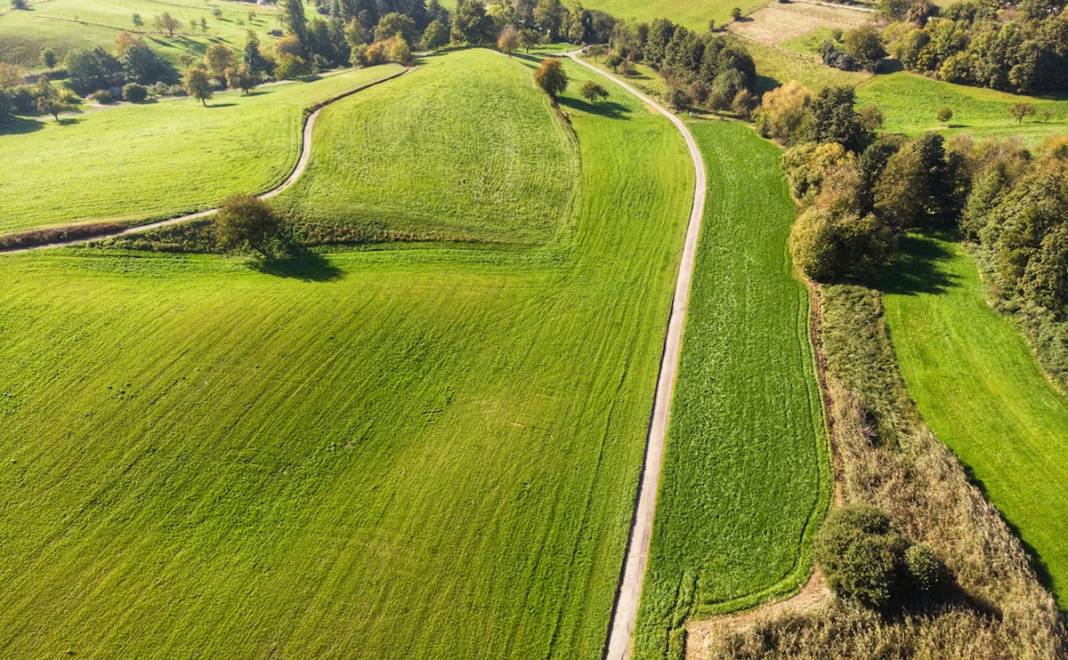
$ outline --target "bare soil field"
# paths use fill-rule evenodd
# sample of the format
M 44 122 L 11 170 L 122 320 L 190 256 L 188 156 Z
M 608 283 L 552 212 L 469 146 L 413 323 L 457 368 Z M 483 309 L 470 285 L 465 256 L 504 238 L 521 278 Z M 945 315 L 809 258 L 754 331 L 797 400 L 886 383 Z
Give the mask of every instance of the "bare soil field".
M 833 6 L 804 2 L 792 2 L 790 3 L 771 3 L 753 12 L 740 21 L 731 23 L 728 28 L 731 32 L 748 39 L 773 46 L 822 28 L 848 30 L 872 21 L 875 16 L 867 9 L 842 6 Z

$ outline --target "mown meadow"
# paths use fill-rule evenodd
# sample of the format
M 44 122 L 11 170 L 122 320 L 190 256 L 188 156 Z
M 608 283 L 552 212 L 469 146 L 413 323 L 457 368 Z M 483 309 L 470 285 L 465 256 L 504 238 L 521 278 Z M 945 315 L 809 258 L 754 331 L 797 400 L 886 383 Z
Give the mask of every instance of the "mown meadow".
M 216 94 L 205 109 L 195 99 L 179 98 L 94 110 L 57 122 L 24 119 L 0 132 L 0 162 L 20 176 L 0 178 L 0 235 L 45 226 L 95 220 L 119 220 L 134 223 L 213 207 L 230 194 L 263 192 L 282 182 L 296 164 L 300 151 L 303 112 L 308 106 L 399 72 L 401 67 L 390 64 L 325 76 L 312 82 L 293 82 L 264 86 L 247 96 L 235 91 Z
M 317 253 L 257 271 L 240 258 L 75 249 L 0 258 L 0 363 L 0 478 L 6 496 L 0 519 L 0 650 L 5 656 L 91 654 L 134 657 L 167 653 L 201 656 L 488 657 L 592 657 L 600 655 L 622 561 L 693 181 L 683 141 L 669 123 L 611 86 L 607 103 L 588 107 L 569 92 L 563 103 L 578 139 L 566 156 L 582 163 L 567 229 L 543 247 L 388 246 Z M 539 131 L 555 135 L 558 121 L 544 106 Z M 503 56 L 482 51 L 471 65 L 494 66 Z M 424 174 L 420 159 L 405 163 L 413 180 Z M 574 91 L 589 74 L 569 65 Z M 427 121 L 412 104 L 411 124 Z M 515 58 L 507 65 L 519 70 L 532 64 Z
M 6 2 L 0 12 L 0 61 L 36 69 L 41 67 L 41 52 L 49 48 L 62 59 L 69 51 L 101 47 L 111 49 L 120 30 L 145 34 L 148 45 L 172 61 L 185 53 L 199 58 L 211 44 L 221 43 L 237 50 L 243 45 L 247 31 L 253 31 L 263 39 L 268 39 L 268 32 L 279 28 L 278 11 L 272 6 L 225 0 L 31 0 L 29 10 L 12 10 Z M 155 26 L 154 19 L 165 12 L 178 20 L 181 26 L 170 36 Z M 198 25 L 195 31 L 189 22 L 207 21 L 207 32 Z M 136 12 L 145 24 L 139 28 L 132 23 Z M 222 14 L 217 18 L 212 12 L 217 9 Z
M 793 274 L 785 243 L 796 213 L 779 162 L 781 151 L 740 122 L 711 121 L 689 123 L 702 149 L 709 172 L 709 193 L 689 309 L 650 555 L 638 624 L 636 657 L 673 657 L 682 649 L 682 625 L 687 618 L 740 609 L 797 588 L 807 578 L 811 565 L 809 543 L 828 503 L 831 483 L 827 443 L 809 335 L 809 304 L 807 290 Z
M 1037 144 L 1047 137 L 1068 132 L 1068 100 L 1017 95 L 979 87 L 960 85 L 932 79 L 913 73 L 899 72 L 875 77 L 857 87 L 858 105 L 874 104 L 883 111 L 886 131 L 912 136 L 928 131 L 936 131 L 945 135 L 965 134 L 980 138 L 1003 138 L 1017 136 L 1027 145 Z M 1038 114 L 1019 122 L 1009 114 L 1009 108 L 1018 103 L 1031 104 Z M 954 112 L 949 122 L 940 122 L 936 114 L 945 106 Z
M 553 114 L 547 97 L 530 83 L 530 71 L 505 57 L 471 49 L 442 57 L 427 57 L 417 69 L 400 79 L 356 95 L 325 109 L 317 126 L 309 168 L 295 186 L 277 201 L 282 212 L 310 223 L 374 229 L 412 235 L 532 243 L 551 240 L 568 218 L 578 161 L 570 157 L 573 137 L 557 122 L 544 131 L 545 116 Z M 419 163 L 419 176 L 412 176 L 412 163 Z
M 1062 610 L 1068 608 L 1068 500 L 1064 486 L 1068 481 L 1068 399 L 1050 384 L 1016 327 L 988 305 L 975 262 L 957 243 L 928 237 L 911 236 L 893 277 L 884 284 L 886 315 L 902 374 L 923 418 L 938 437 L 958 455 L 991 500 L 998 507 L 1038 559 L 1041 574 L 1048 580 Z

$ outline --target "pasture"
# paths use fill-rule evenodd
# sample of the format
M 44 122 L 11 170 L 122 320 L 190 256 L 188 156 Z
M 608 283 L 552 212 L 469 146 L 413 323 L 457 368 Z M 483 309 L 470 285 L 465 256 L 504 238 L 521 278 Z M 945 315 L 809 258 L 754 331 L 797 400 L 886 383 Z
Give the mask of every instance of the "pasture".
M 30 10 L 23 11 L 11 10 L 0 14 L 0 61 L 21 65 L 33 69 L 40 68 L 40 53 L 49 47 L 62 59 L 69 51 L 102 47 L 112 51 L 117 33 L 124 31 L 143 35 L 147 44 L 172 61 L 184 53 L 199 59 L 210 45 L 220 43 L 236 50 L 244 46 L 248 30 L 258 33 L 262 41 L 269 41 L 268 31 L 279 28 L 278 11 L 272 6 L 222 0 L 30 0 Z M 182 24 L 172 36 L 160 31 L 154 24 L 154 18 L 166 11 Z M 207 20 L 207 31 L 189 26 L 191 21 Z M 145 23 L 143 27 L 135 27 L 131 18 L 137 12 Z M 220 18 L 213 17 L 212 10 L 218 8 L 222 13 Z M 255 19 L 250 21 L 250 12 L 255 12 Z
M 957 243 L 913 236 L 907 240 L 905 254 L 884 286 L 886 315 L 903 378 L 926 424 L 958 455 L 988 496 L 1036 555 L 1062 609 L 1068 609 L 1068 490 L 1068 399 L 1051 386 L 1016 327 L 987 304 L 982 283 L 973 259 Z
M 302 113 L 309 105 L 399 72 L 398 65 L 385 65 L 325 76 L 316 81 L 263 86 L 247 97 L 235 91 L 216 94 L 206 109 L 191 98 L 171 98 L 148 104 L 101 108 L 66 118 L 61 122 L 23 119 L 0 132 L 0 162 L 21 176 L 0 178 L 0 235 L 45 226 L 96 220 L 117 220 L 134 224 L 215 206 L 229 194 L 262 192 L 282 182 L 295 165 L 300 151 Z
M 741 609 L 797 588 L 809 576 L 809 540 L 828 505 L 831 482 L 827 443 L 809 336 L 809 303 L 806 288 L 793 276 L 785 242 L 796 212 L 779 164 L 780 150 L 741 123 L 721 121 L 689 123 L 701 146 L 709 172 L 709 195 L 691 296 L 650 555 L 638 621 L 636 657 L 654 658 L 681 648 L 681 626 L 688 618 Z
M 980 138 L 997 138 L 1018 137 L 1026 144 L 1032 146 L 1050 136 L 1068 132 L 1068 100 L 1043 98 L 1012 94 L 978 87 L 958 85 L 906 72 L 875 76 L 857 88 L 858 105 L 875 104 L 883 111 L 886 131 L 913 136 L 931 130 L 947 135 L 965 134 Z M 1009 108 L 1016 103 L 1032 104 L 1039 114 L 1020 123 L 1009 114 Z M 939 122 L 936 114 L 943 106 L 953 110 L 953 118 L 946 124 Z M 1049 117 L 1041 116 L 1048 111 Z
M 552 112 L 547 97 L 530 84 L 530 71 L 505 57 L 480 50 L 467 50 L 444 57 L 429 57 L 419 68 L 404 77 L 339 102 L 323 111 L 317 123 L 310 166 L 298 183 L 278 200 L 279 208 L 303 221 L 406 235 L 532 243 L 551 240 L 567 219 L 578 165 L 570 135 L 560 123 L 544 121 Z M 420 163 L 413 173 L 411 163 Z
M 549 247 L 460 248 L 444 244 L 318 253 L 261 272 L 234 258 L 75 249 L 0 258 L 0 362 L 0 477 L 6 497 L 0 516 L 0 645 L 5 656 L 105 655 L 136 657 L 168 652 L 187 656 L 500 657 L 596 657 L 604 641 L 631 515 L 682 239 L 694 185 L 683 141 L 670 124 L 612 85 L 607 103 L 591 107 L 575 99 L 586 72 L 567 64 L 573 85 L 564 101 L 578 139 L 581 167 L 567 227 Z M 483 64 L 524 70 L 528 63 L 482 52 Z M 557 118 L 542 105 L 540 132 L 555 133 Z M 404 161 L 412 179 L 423 175 L 420 158 Z M 507 83 L 530 87 L 530 77 L 507 76 Z M 482 111 L 460 119 L 481 123 Z M 487 113 L 498 99 L 484 98 Z

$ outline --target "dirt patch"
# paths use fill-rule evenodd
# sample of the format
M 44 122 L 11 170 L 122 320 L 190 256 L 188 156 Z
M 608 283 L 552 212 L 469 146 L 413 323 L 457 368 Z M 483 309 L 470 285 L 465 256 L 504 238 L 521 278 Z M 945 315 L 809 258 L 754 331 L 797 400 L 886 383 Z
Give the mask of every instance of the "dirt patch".
M 734 614 L 730 614 L 699 621 L 691 621 L 686 624 L 687 636 L 686 657 L 691 658 L 707 657 L 709 643 L 718 636 L 745 629 L 761 621 L 775 619 L 785 615 L 811 610 L 831 600 L 832 594 L 818 569 L 814 570 L 805 586 L 795 595 L 786 599 L 767 603 L 757 608 Z
M 797 2 L 787 4 L 773 3 L 755 11 L 747 16 L 745 20 L 728 24 L 729 31 L 751 40 L 773 46 L 822 28 L 849 30 L 872 21 L 874 17 L 870 11 L 844 6 L 837 7 Z

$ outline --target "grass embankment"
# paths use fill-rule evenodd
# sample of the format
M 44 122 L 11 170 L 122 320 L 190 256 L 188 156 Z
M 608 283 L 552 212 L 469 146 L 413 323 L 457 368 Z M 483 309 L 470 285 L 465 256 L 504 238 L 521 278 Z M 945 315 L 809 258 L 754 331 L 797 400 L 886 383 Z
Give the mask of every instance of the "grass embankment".
M 875 104 L 883 111 L 886 131 L 914 135 L 929 131 L 937 131 L 947 136 L 960 133 L 972 135 L 978 138 L 1003 138 L 1018 136 L 1028 145 L 1034 145 L 1051 135 L 1068 132 L 1068 100 L 1058 100 L 1018 95 L 977 87 L 958 85 L 905 72 L 877 76 L 857 88 L 858 105 Z M 1021 124 L 1009 114 L 1009 108 L 1016 103 L 1032 104 L 1039 112 L 1049 111 L 1053 114 L 1048 120 L 1041 116 L 1028 118 Z M 949 107 L 954 113 L 948 125 L 937 120 L 937 111 L 943 107 Z
M 590 108 L 573 100 L 587 73 L 568 64 L 574 87 L 567 97 L 583 166 L 566 243 L 551 248 L 458 250 L 447 246 L 330 253 L 263 273 L 224 257 L 65 250 L 0 258 L 1 391 L 0 480 L 7 502 L 0 514 L 0 646 L 5 656 L 50 656 L 66 652 L 126 656 L 169 653 L 200 656 L 493 657 L 596 657 L 601 653 L 624 550 L 693 182 L 683 141 L 669 123 L 610 85 L 609 105 Z M 538 130 L 555 133 L 554 117 L 546 110 Z M 411 178 L 422 176 L 422 162 L 407 162 Z
M 785 242 L 796 212 L 779 165 L 780 149 L 758 137 L 747 125 L 730 122 L 691 122 L 709 168 L 710 188 L 690 304 L 657 512 L 649 568 L 644 585 L 638 632 L 638 657 L 656 657 L 681 650 L 681 626 L 688 617 L 741 608 L 800 586 L 810 571 L 809 538 L 828 504 L 831 480 L 825 432 L 808 331 L 809 309 L 806 289 L 792 274 Z
M 1068 609 L 1068 448 L 1068 398 L 1056 391 L 1045 377 L 1021 335 L 1010 322 L 988 306 L 976 265 L 958 244 L 930 238 L 912 237 L 894 278 L 887 284 L 886 309 L 892 338 L 909 391 L 924 418 L 939 438 L 958 454 L 980 484 L 1044 565 L 1061 609 Z
M 856 86 L 872 76 L 865 72 L 848 72 L 824 65 L 818 59 L 793 52 L 779 47 L 766 45 L 746 38 L 742 42 L 753 58 L 757 69 L 759 91 L 768 91 L 792 80 L 800 82 L 813 91 L 818 91 L 829 86 Z
M 22 120 L 0 133 L 0 162 L 20 176 L 0 179 L 0 235 L 46 226 L 86 221 L 120 220 L 131 224 L 213 207 L 230 194 L 262 192 L 282 182 L 293 168 L 299 156 L 304 108 L 318 102 L 400 71 L 398 65 L 385 65 L 325 77 L 317 81 L 264 86 L 248 97 L 234 91 L 216 95 L 206 109 L 193 99 L 169 99 L 148 105 L 128 105 L 88 112 L 64 122 Z
M 403 78 L 352 97 L 324 110 L 317 126 L 309 168 L 299 182 L 278 200 L 281 210 L 305 222 L 373 232 L 530 243 L 551 240 L 569 213 L 576 167 L 567 157 L 571 139 L 566 128 L 554 122 L 554 130 L 540 130 L 551 110 L 546 96 L 531 85 L 529 71 L 502 56 L 495 57 L 483 51 L 463 51 L 444 57 L 433 57 Z M 414 176 L 411 163 L 420 164 Z
M 271 30 L 280 28 L 277 9 L 271 6 L 258 6 L 247 2 L 182 0 L 30 0 L 31 9 L 27 11 L 13 10 L 0 14 L 0 61 L 40 69 L 40 53 L 47 48 L 52 50 L 62 59 L 72 50 L 102 47 L 113 50 L 116 35 L 122 30 L 143 33 L 148 45 L 170 60 L 175 60 L 183 52 L 199 58 L 211 44 L 221 43 L 235 50 L 243 47 L 248 31 L 256 32 L 264 42 L 272 39 L 267 33 Z M 172 38 L 158 31 L 154 19 L 165 11 L 182 23 Z M 206 19 L 209 28 L 206 33 L 199 27 L 194 31 L 189 21 Z M 145 25 L 137 29 L 132 22 L 133 13 L 139 13 Z M 223 12 L 220 19 L 211 14 L 215 7 Z M 249 21 L 249 11 L 257 14 L 254 22 Z

